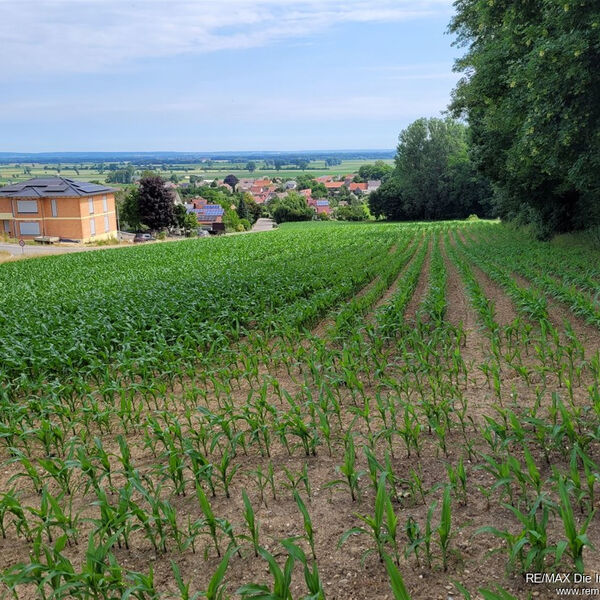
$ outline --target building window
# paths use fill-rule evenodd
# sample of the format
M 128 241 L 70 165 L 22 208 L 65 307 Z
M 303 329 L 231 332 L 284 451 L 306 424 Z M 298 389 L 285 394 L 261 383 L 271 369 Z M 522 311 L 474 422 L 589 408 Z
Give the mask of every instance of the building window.
M 20 231 L 21 235 L 40 235 L 40 226 L 39 222 L 20 222 Z
M 38 213 L 37 200 L 17 200 L 17 209 L 18 213 Z
M 56 199 L 51 199 L 51 209 L 52 217 L 56 217 L 58 216 L 57 205 Z
M 108 215 L 105 215 L 104 218 L 104 224 L 105 232 L 109 232 L 110 228 L 109 218 Z
M 94 205 L 93 198 L 89 198 L 88 202 L 89 204 L 89 214 L 94 214 Z
M 104 195 L 102 199 L 103 203 L 103 212 L 108 212 L 108 204 L 107 195 Z
M 93 218 L 91 219 L 90 220 L 90 232 L 91 236 L 94 236 L 96 234 L 95 219 Z

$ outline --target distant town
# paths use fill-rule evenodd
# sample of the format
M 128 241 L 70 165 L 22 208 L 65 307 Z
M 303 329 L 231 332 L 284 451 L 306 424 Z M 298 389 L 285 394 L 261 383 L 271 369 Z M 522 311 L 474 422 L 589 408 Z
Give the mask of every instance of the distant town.
M 163 162 L 149 162 L 138 157 L 128 157 L 131 162 L 64 162 L 64 157 L 47 157 L 47 163 L 15 162 L 0 164 L 0 231 L 5 242 L 24 240 L 29 243 L 109 243 L 132 239 L 131 235 L 146 232 L 147 238 L 248 231 L 262 218 L 276 222 L 331 219 L 358 221 L 370 219 L 368 198 L 393 171 L 391 159 L 375 158 L 374 163 L 354 156 L 301 156 L 250 158 L 246 157 L 200 158 L 188 163 L 178 163 L 163 155 Z

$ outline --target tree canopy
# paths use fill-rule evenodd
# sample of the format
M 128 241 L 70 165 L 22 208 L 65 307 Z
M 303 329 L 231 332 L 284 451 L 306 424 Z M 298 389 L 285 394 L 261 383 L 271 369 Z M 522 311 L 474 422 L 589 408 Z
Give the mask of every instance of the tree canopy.
M 471 127 L 474 155 L 480 168 L 493 182 L 497 190 L 496 203 L 500 216 L 534 223 L 539 237 L 546 238 L 556 232 L 580 228 L 600 220 L 600 121 L 600 4 L 588 0 L 579 2 L 551 2 L 547 0 L 528 0 L 524 2 L 481 2 L 477 0 L 458 0 L 455 4 L 457 11 L 449 29 L 458 35 L 458 44 L 467 47 L 466 55 L 456 62 L 456 70 L 465 73 L 455 90 L 451 107 L 455 115 L 466 115 Z
M 137 198 L 140 222 L 152 230 L 161 230 L 169 227 L 175 225 L 174 197 L 171 191 L 165 187 L 165 182 L 161 177 L 153 175 L 141 178 Z
M 311 220 L 314 215 L 313 209 L 308 206 L 305 198 L 300 194 L 291 190 L 286 196 L 281 199 L 277 198 L 270 203 L 270 207 L 273 217 L 277 223 L 292 221 L 302 221 Z
M 378 159 L 375 163 L 362 165 L 358 171 L 358 176 L 362 181 L 375 180 L 386 180 L 393 172 L 393 167 Z
M 235 175 L 231 174 L 229 174 L 224 178 L 223 183 L 229 185 L 232 189 L 234 192 L 236 187 L 239 182 L 239 180 Z
M 376 216 L 383 216 L 394 220 L 441 219 L 464 218 L 471 214 L 489 217 L 491 189 L 486 179 L 478 174 L 470 157 L 468 130 L 465 125 L 451 119 L 423 118 L 417 120 L 400 133 L 395 162 L 395 168 L 390 176 L 379 189 L 370 195 L 369 202 L 372 213 Z

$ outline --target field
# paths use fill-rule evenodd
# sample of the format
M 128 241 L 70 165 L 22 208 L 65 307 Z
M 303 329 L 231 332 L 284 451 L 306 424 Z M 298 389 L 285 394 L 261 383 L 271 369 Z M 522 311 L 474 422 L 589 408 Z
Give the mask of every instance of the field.
M 356 159 L 344 160 L 338 165 L 327 167 L 324 160 L 312 160 L 305 172 L 297 168 L 283 167 L 278 171 L 274 168 L 264 168 L 261 160 L 256 160 L 257 168 L 253 173 L 245 169 L 245 164 L 233 163 L 227 160 L 213 161 L 211 166 L 204 166 L 200 163 L 151 164 L 155 173 L 167 179 L 175 173 L 181 182 L 186 182 L 192 174 L 205 179 L 222 179 L 228 174 L 233 173 L 239 178 L 293 178 L 301 174 L 309 174 L 315 177 L 326 175 L 336 176 L 356 173 L 361 166 L 379 159 L 361 160 Z M 57 165 L 50 163 L 20 163 L 0 164 L 0 185 L 36 177 L 61 176 L 77 180 L 97 180 L 104 184 L 109 173 L 108 166 L 102 171 L 98 171 L 98 163 L 68 163 L 62 162 L 60 166 L 60 173 L 57 173 Z M 141 172 L 149 166 L 135 166 Z M 385 159 L 386 164 L 393 164 L 393 160 Z M 123 168 L 126 164 L 120 164 L 117 168 Z M 28 166 L 29 172 L 24 171 Z
M 396 599 L 555 598 L 557 584 L 526 583 L 523 573 L 600 572 L 600 524 L 596 515 L 600 490 L 600 255 L 590 247 L 554 247 L 492 221 L 392 224 L 297 224 L 266 233 L 59 256 L 0 264 L 0 448 L 3 476 L 0 492 L 0 587 L 19 598 L 133 598 Z

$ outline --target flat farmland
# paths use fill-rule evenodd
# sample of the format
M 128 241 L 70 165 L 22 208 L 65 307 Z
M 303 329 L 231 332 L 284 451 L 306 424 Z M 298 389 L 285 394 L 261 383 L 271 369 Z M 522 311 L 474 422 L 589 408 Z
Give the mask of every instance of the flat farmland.
M 279 170 L 264 167 L 263 160 L 254 160 L 258 168 L 252 172 L 245 168 L 246 163 L 232 163 L 228 161 L 212 161 L 209 166 L 201 163 L 186 163 L 166 164 L 158 163 L 151 165 L 154 173 L 167 179 L 175 173 L 181 182 L 187 182 L 192 174 L 203 179 L 222 179 L 231 172 L 239 178 L 293 178 L 305 173 L 316 177 L 324 175 L 336 176 L 356 173 L 362 165 L 375 162 L 376 159 L 350 160 L 342 160 L 341 164 L 328 167 L 323 160 L 311 161 L 306 170 L 284 166 Z M 57 165 L 48 163 L 22 163 L 0 164 L 0 184 L 2 185 L 35 177 L 49 177 L 58 175 L 77 180 L 92 180 L 106 183 L 106 178 L 110 173 L 107 162 L 102 172 L 98 168 L 98 163 L 65 163 L 60 164 L 60 172 L 57 172 Z M 139 174 L 149 166 L 134 165 Z M 386 159 L 382 162 L 392 165 L 393 159 Z M 126 167 L 124 163 L 116 166 L 120 169 Z
M 390 224 L 294 223 L 266 233 L 49 257 L 0 265 L 0 461 L 0 588 L 16 598 L 180 599 L 201 598 L 343 599 L 554 598 L 559 584 L 527 584 L 523 573 L 600 572 L 600 524 L 596 515 L 600 490 L 600 254 L 590 247 L 557 248 L 491 221 Z

